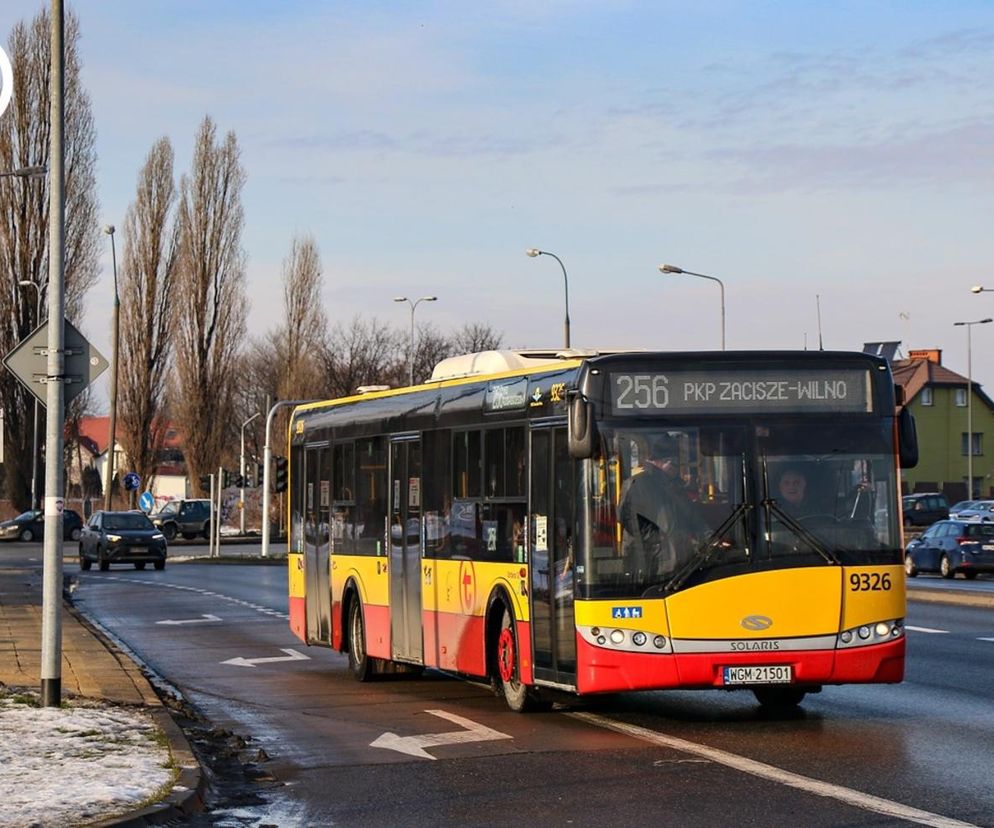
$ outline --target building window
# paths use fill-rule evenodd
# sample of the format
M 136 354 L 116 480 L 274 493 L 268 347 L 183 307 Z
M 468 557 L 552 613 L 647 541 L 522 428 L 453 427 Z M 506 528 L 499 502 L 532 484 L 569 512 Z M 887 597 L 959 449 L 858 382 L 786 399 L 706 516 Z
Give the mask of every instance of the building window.
M 955 391 L 955 405 L 959 407 L 967 407 L 967 393 L 966 389 L 958 388 Z
M 921 404 L 924 406 L 933 406 L 934 400 L 933 389 L 930 387 L 924 387 L 921 392 Z
M 983 456 L 982 441 L 982 433 L 972 433 L 972 456 Z M 961 433 L 961 452 L 962 456 L 967 456 L 967 433 Z

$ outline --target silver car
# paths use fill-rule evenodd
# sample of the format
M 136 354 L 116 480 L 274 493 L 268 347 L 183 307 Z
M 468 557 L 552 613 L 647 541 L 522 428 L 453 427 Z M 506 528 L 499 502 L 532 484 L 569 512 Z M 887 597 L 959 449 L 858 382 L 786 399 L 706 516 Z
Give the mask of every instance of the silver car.
M 994 523 L 994 500 L 982 500 L 973 502 L 970 508 L 960 511 L 958 515 L 959 520 L 967 522 Z

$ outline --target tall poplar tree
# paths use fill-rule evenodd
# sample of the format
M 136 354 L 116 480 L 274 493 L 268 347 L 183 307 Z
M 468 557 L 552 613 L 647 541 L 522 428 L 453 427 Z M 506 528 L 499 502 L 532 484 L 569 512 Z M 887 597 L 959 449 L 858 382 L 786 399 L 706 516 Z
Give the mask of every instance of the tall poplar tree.
M 241 242 L 244 219 L 242 193 L 246 178 L 234 132 L 219 140 L 213 119 L 205 117 L 198 131 L 192 169 L 181 181 L 178 217 L 180 229 L 179 257 L 176 275 L 176 365 L 170 408 L 183 434 L 188 475 L 195 485 L 200 477 L 216 470 L 221 461 L 226 437 L 232 427 L 239 348 L 245 337 L 247 310 L 245 256 Z
M 69 320 L 78 323 L 86 293 L 96 280 L 99 242 L 98 205 L 95 186 L 96 136 L 90 101 L 81 81 L 79 47 L 80 29 L 77 17 L 69 11 L 65 19 L 65 313 Z M 9 353 L 40 321 L 36 310 L 40 302 L 42 320 L 47 316 L 49 192 L 47 177 L 0 177 L 0 353 Z M 50 165 L 50 16 L 43 10 L 29 23 L 16 23 L 8 39 L 8 54 L 15 69 L 13 97 L 0 122 L 0 171 L 9 172 Z M 6 450 L 4 468 L 7 495 L 19 509 L 28 507 L 32 459 L 33 397 L 7 372 L 0 382 L 0 405 L 4 409 Z M 38 434 L 45 434 L 44 410 L 42 406 Z M 18 285 L 22 281 L 32 282 L 36 287 Z

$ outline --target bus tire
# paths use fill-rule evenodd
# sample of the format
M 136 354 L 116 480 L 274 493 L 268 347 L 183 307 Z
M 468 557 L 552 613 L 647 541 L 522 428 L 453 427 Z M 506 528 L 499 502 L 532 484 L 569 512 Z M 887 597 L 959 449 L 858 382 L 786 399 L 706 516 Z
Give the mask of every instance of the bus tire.
M 509 708 L 515 712 L 527 712 L 539 707 L 537 693 L 520 680 L 520 655 L 517 643 L 516 627 L 512 613 L 505 604 L 503 610 L 496 645 L 496 683 L 502 693 Z
M 348 662 L 350 672 L 357 681 L 364 682 L 371 680 L 373 672 L 372 660 L 366 653 L 366 643 L 361 601 L 356 595 L 350 604 L 349 613 L 349 639 Z
M 788 709 L 800 705 L 806 695 L 806 690 L 796 687 L 761 687 L 753 690 L 756 699 L 763 708 L 774 709 Z

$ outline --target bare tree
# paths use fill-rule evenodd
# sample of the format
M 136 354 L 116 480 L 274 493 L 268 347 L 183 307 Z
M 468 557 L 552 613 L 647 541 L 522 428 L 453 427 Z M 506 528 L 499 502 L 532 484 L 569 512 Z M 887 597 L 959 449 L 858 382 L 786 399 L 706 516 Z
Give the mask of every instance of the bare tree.
M 294 239 L 289 254 L 283 263 L 284 326 L 276 339 L 281 365 L 286 367 L 278 390 L 281 399 L 299 399 L 312 395 L 318 383 L 320 349 L 326 338 L 327 322 L 321 302 L 322 270 L 319 251 L 313 237 L 305 236 Z
M 443 335 L 433 326 L 429 323 L 418 327 L 415 353 L 413 377 L 415 383 L 423 382 L 430 378 L 436 364 L 453 353 L 452 341 Z
M 95 182 L 95 131 L 89 98 L 81 84 L 78 44 L 80 35 L 78 18 L 67 12 L 65 24 L 65 315 L 72 321 L 79 319 L 85 294 L 96 279 L 98 234 Z M 8 353 L 37 325 L 36 300 L 45 301 L 48 285 L 48 179 L 3 177 L 0 186 L 0 352 Z M 0 170 L 9 171 L 49 164 L 50 106 L 50 26 L 48 12 L 42 11 L 28 24 L 16 23 L 8 40 L 8 53 L 16 69 L 12 103 L 0 121 Z M 5 413 L 6 465 L 6 492 L 19 508 L 28 505 L 30 488 L 32 415 L 33 398 L 14 381 L 0 383 L 0 401 Z M 39 291 L 17 285 L 18 281 L 32 281 Z M 46 433 L 42 415 L 38 433 Z
M 503 344 L 503 335 L 488 324 L 475 322 L 466 324 L 452 335 L 450 342 L 452 355 L 474 353 L 489 350 L 496 350 L 501 348 Z
M 320 396 L 337 397 L 355 394 L 358 386 L 384 384 L 397 385 L 400 375 L 405 378 L 402 382 L 406 384 L 406 364 L 403 357 L 405 338 L 374 318 L 367 322 L 357 315 L 347 327 L 339 323 L 332 330 L 322 357 L 325 385 Z
M 124 223 L 124 247 L 122 261 L 122 358 L 119 369 L 119 439 L 135 471 L 151 486 L 168 425 L 165 409 L 165 383 L 171 352 L 173 282 L 175 277 L 178 249 L 177 228 L 173 218 L 176 195 L 173 170 L 174 154 L 168 138 L 163 137 L 154 144 L 138 176 L 136 200 L 128 207 Z
M 176 370 L 170 407 L 184 435 L 187 470 L 193 482 L 218 467 L 233 419 L 233 404 L 238 350 L 246 332 L 245 256 L 240 242 L 244 219 L 241 197 L 246 178 L 235 134 L 230 131 L 222 141 L 217 141 L 215 123 L 207 116 L 198 131 L 191 175 L 182 179 L 178 217 L 180 228 L 180 252 L 177 270 Z

